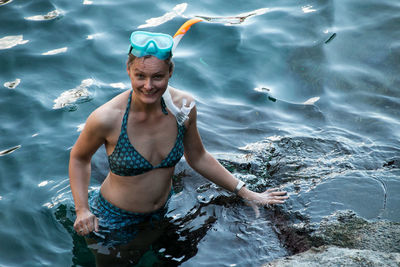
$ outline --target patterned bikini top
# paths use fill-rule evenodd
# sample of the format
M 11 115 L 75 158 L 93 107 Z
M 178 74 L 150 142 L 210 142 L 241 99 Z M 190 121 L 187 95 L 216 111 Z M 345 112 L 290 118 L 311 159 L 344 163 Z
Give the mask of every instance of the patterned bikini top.
M 165 159 L 158 165 L 154 166 L 137 151 L 130 142 L 127 132 L 127 124 L 131 101 L 132 95 L 132 90 L 129 96 L 127 107 L 123 119 L 120 133 L 117 144 L 115 147 L 113 152 L 108 156 L 108 160 L 111 172 L 117 175 L 124 176 L 133 176 L 145 173 L 154 169 L 172 167 L 176 165 L 184 154 L 183 139 L 185 131 L 185 127 L 177 123 L 178 131 L 175 145 Z M 168 113 L 163 99 L 161 99 L 162 109 L 163 113 L 167 115 Z

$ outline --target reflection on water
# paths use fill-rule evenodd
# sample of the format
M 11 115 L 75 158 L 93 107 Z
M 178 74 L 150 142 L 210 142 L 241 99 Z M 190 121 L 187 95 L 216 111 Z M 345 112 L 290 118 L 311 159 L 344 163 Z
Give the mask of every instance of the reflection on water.
M 201 15 L 195 16 L 202 19 L 203 19 L 208 22 L 215 23 L 223 23 L 229 25 L 240 24 L 242 23 L 249 18 L 255 16 L 259 16 L 264 14 L 268 12 L 270 10 L 267 8 L 263 8 L 244 13 L 239 14 L 234 16 L 218 17 L 214 17 L 200 16 Z
M 25 17 L 26 20 L 39 21 L 47 20 L 51 20 L 56 18 L 60 16 L 61 14 L 61 12 L 57 10 L 54 10 L 44 15 L 38 15 L 27 17 Z
M 81 103 L 88 101 L 90 101 L 91 97 L 91 94 L 87 88 L 95 84 L 95 81 L 92 79 L 86 79 L 82 81 L 80 85 L 76 88 L 71 89 L 64 92 L 56 99 L 54 101 L 53 109 L 58 109 L 68 107 L 71 111 L 76 109 L 77 107 L 73 104 L 79 101 Z
M 21 145 L 17 145 L 17 146 L 12 147 L 2 151 L 0 151 L 0 156 L 2 156 L 13 153 L 15 151 L 20 148 L 21 148 Z
M 0 6 L 3 5 L 4 5 L 13 1 L 14 0 L 0 0 Z
M 17 78 L 17 79 L 13 81 L 7 82 L 4 83 L 4 86 L 10 89 L 14 89 L 20 84 L 21 80 L 22 79 Z
M 152 18 L 146 20 L 146 24 L 139 25 L 138 28 L 138 29 L 151 27 L 155 27 L 167 22 L 168 21 L 173 19 L 174 18 L 183 14 L 187 7 L 187 3 L 181 3 L 183 4 L 179 4 L 174 7 L 171 12 L 167 12 L 167 13 L 160 17 Z
M 23 35 L 16 35 L 14 36 L 8 36 L 1 38 L 0 39 L 0 50 L 3 49 L 9 49 L 15 47 L 13 46 L 21 45 L 25 44 L 29 42 L 29 40 L 23 40 Z
M 68 48 L 66 47 L 61 48 L 52 50 L 42 53 L 42 55 L 54 55 L 67 52 Z

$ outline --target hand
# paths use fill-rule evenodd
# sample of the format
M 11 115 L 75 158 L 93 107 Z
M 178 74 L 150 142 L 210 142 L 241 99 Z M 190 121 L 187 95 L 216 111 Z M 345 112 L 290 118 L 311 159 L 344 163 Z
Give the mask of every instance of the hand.
M 260 215 L 259 206 L 261 206 L 276 204 L 282 204 L 284 203 L 287 198 L 288 200 L 287 192 L 283 191 L 276 191 L 279 189 L 275 188 L 269 189 L 261 193 L 252 192 L 246 188 L 241 189 L 239 192 L 239 196 L 243 197 L 246 201 L 246 204 L 253 208 L 256 214 L 257 219 Z
M 94 231 L 98 232 L 99 231 L 98 218 L 92 213 L 88 210 L 83 210 L 85 211 L 77 212 L 77 217 L 74 224 L 74 228 L 78 235 L 84 236 Z

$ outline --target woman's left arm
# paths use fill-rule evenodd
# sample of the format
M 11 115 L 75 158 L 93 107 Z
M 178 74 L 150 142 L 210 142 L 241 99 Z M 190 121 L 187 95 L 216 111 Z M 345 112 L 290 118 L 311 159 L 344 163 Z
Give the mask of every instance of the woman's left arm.
M 197 127 L 197 112 L 196 106 L 190 111 L 189 120 L 187 125 L 187 129 L 184 140 L 185 157 L 189 165 L 200 174 L 204 177 L 229 191 L 233 192 L 240 181 L 236 178 L 228 171 L 208 152 L 207 152 L 202 143 Z M 287 199 L 286 192 L 280 191 L 276 191 L 276 189 L 270 189 L 262 193 L 257 193 L 250 190 L 243 186 L 237 193 L 239 196 L 248 201 L 250 205 L 254 207 L 259 205 L 276 204 L 284 203 L 285 199 Z

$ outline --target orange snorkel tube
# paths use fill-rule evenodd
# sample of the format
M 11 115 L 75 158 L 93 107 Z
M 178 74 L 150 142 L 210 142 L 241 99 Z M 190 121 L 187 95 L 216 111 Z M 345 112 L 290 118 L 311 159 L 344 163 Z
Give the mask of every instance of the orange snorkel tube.
M 185 22 L 178 30 L 173 37 L 174 43 L 172 49 L 172 51 L 173 53 L 176 48 L 176 47 L 182 38 L 187 32 L 190 28 L 191 26 L 201 21 L 203 21 L 203 19 L 195 18 L 197 19 L 191 19 Z

